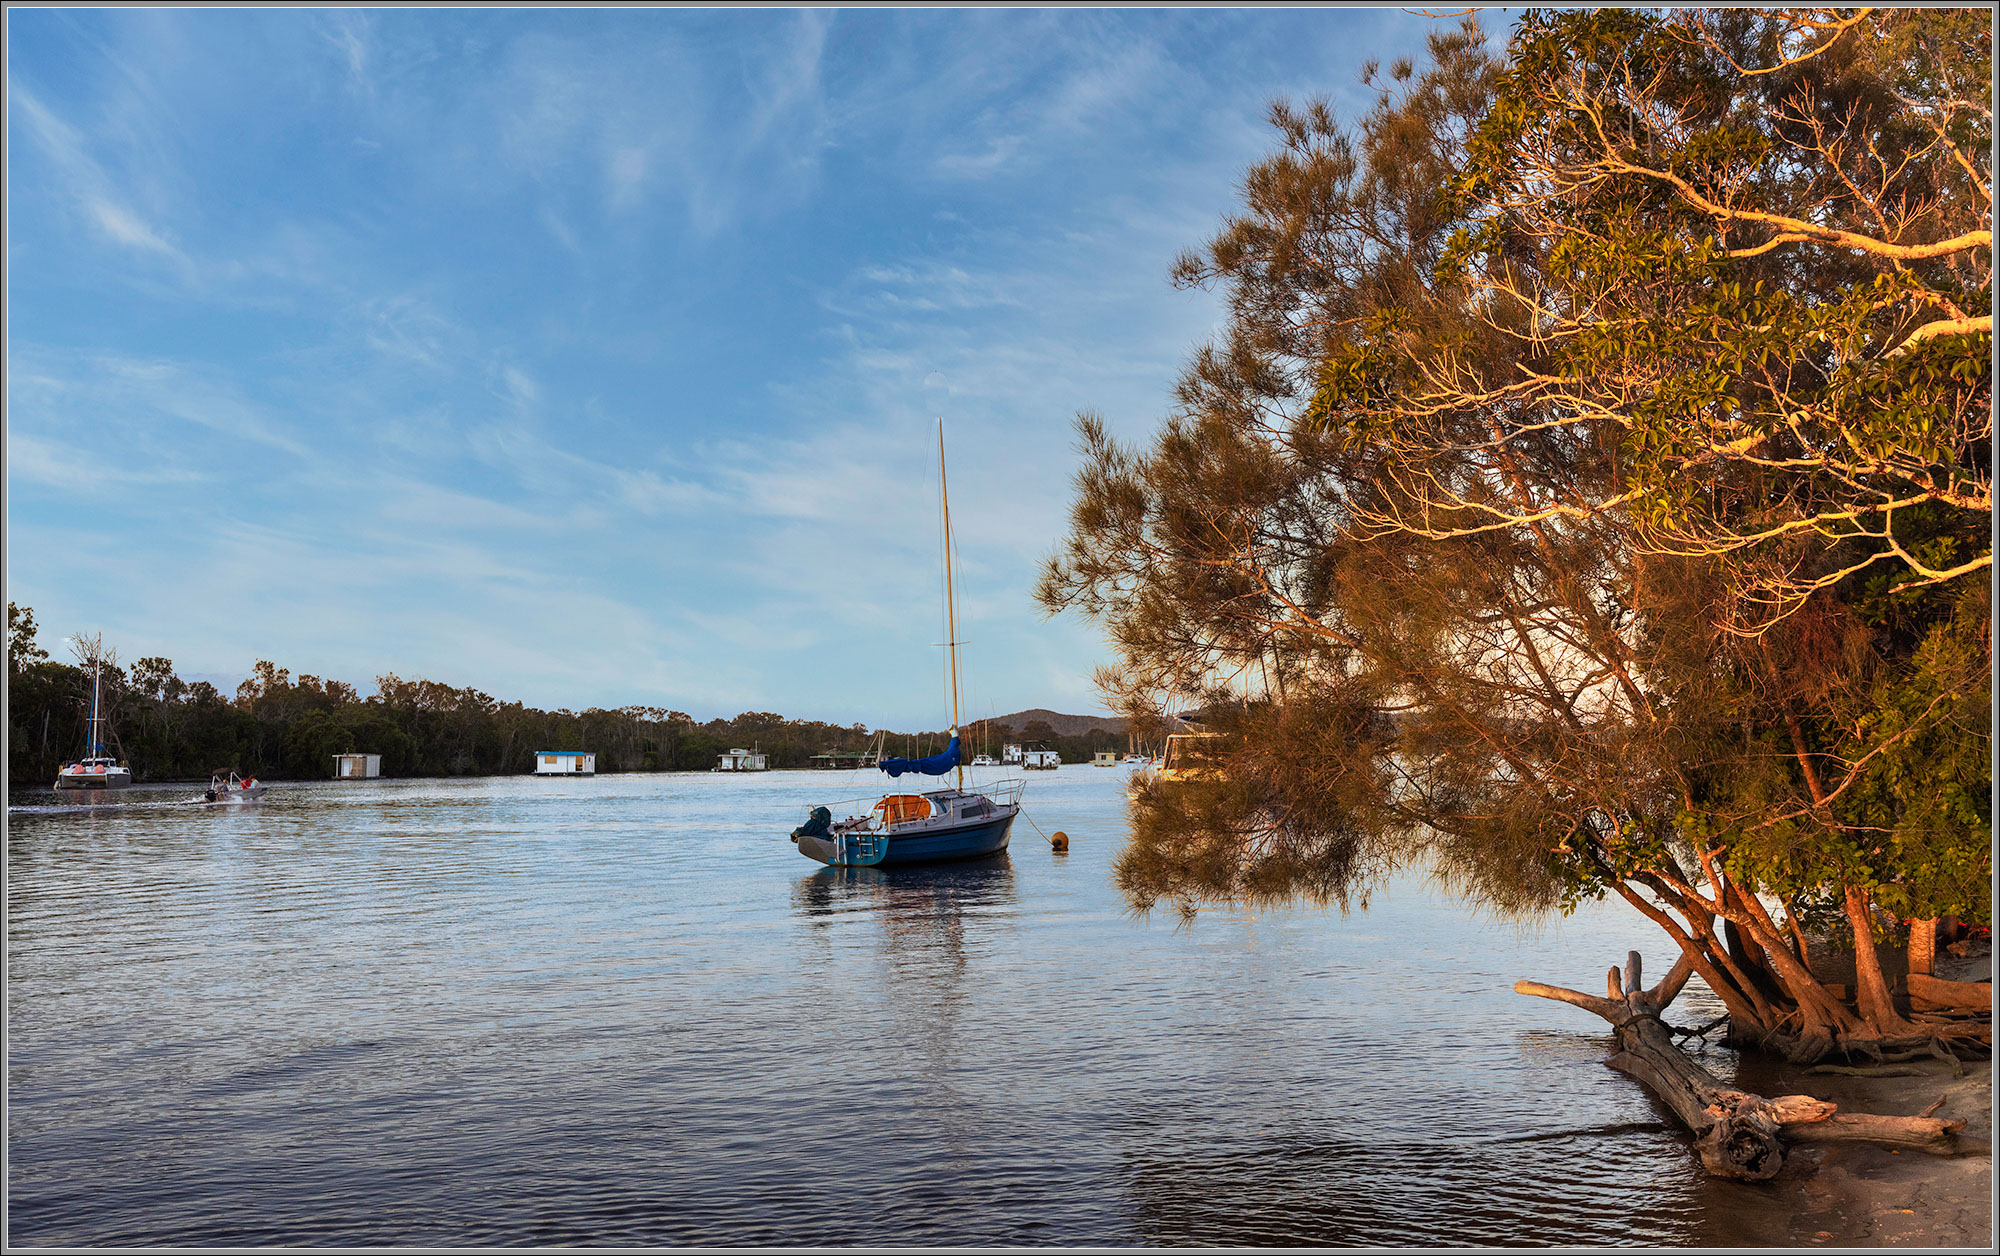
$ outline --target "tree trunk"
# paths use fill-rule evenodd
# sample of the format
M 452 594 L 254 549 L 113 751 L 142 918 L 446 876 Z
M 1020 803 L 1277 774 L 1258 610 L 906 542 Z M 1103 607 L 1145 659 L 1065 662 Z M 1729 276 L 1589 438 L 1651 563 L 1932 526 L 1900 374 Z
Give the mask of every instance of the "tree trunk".
M 1859 887 L 1850 885 L 1845 888 L 1844 907 L 1854 939 L 1855 949 L 1857 1007 L 1872 1031 L 1885 1037 L 1904 1035 L 1915 1031 L 1894 1006 L 1873 939 L 1873 927 L 1867 893 Z
M 1913 919 L 1909 921 L 1908 970 L 1911 975 L 1934 975 L 1937 928 L 1937 918 Z
M 1638 952 L 1631 952 L 1623 975 L 1614 967 L 1607 976 L 1607 998 L 1525 980 L 1515 983 L 1515 992 L 1554 999 L 1587 1009 L 1612 1024 L 1620 1049 L 1607 1063 L 1651 1089 L 1694 1135 L 1703 1167 L 1712 1175 L 1754 1181 L 1768 1180 L 1782 1168 L 1787 1142 L 1868 1141 L 1944 1154 L 1956 1153 L 1955 1135 L 1965 1123 L 1930 1117 L 1896 1117 L 1838 1113 L 1836 1104 L 1801 1095 L 1767 1098 L 1728 1087 L 1678 1049 L 1660 1015 L 1684 984 L 1693 967 L 1684 957 L 1655 988 L 1640 990 L 1641 961 Z

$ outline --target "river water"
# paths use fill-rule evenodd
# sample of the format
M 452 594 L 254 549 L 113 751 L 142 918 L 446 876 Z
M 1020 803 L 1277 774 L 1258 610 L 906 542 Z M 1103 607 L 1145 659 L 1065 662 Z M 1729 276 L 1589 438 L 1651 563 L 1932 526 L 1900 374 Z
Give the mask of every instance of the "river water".
M 820 869 L 785 840 L 809 804 L 880 790 L 860 772 L 278 783 L 259 807 L 188 807 L 199 787 L 133 788 L 99 809 L 18 794 L 9 810 L 7 868 L 9 1240 L 16 1245 L 1705 1245 L 1730 1242 L 1750 1188 L 1707 1181 L 1655 1102 L 1604 1063 L 1609 1031 L 1586 1012 L 1510 992 L 1520 976 L 1593 989 L 1631 947 L 1664 969 L 1663 939 L 1616 902 L 1529 933 L 1399 881 L 1365 913 L 1208 911 L 1192 927 L 1128 914 L 1109 876 L 1124 830 L 1125 768 L 1032 773 L 1010 854 L 976 864 L 887 871 Z M 1029 823 L 1072 839 L 1056 854 Z

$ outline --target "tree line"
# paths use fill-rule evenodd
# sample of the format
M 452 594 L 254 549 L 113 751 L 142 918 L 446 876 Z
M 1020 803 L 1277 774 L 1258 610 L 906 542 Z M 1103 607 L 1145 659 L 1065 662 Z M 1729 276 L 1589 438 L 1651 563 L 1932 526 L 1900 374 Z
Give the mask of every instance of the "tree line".
M 375 693 L 364 697 L 351 685 L 257 662 L 251 675 L 227 695 L 206 681 L 182 681 L 169 658 L 146 657 L 124 666 L 108 650 L 100 660 L 102 737 L 107 750 L 132 766 L 137 781 L 200 779 L 219 769 L 272 780 L 328 779 L 334 756 L 350 753 L 380 754 L 383 774 L 398 777 L 491 775 L 533 772 L 539 750 L 593 751 L 599 772 L 708 771 L 728 749 L 756 747 L 774 769 L 808 768 L 825 751 L 925 755 L 944 748 L 946 731 L 897 732 L 754 712 L 699 722 L 686 713 L 651 706 L 547 711 L 496 699 L 476 689 L 389 674 L 377 678 Z M 93 677 L 87 658 L 60 661 L 38 646 L 34 610 L 8 604 L 8 771 L 13 787 L 43 786 L 86 749 Z M 1086 761 L 1099 749 L 1123 749 L 1124 735 L 1099 729 L 1064 738 L 1040 722 L 1018 732 L 1001 724 L 966 732 L 968 759 L 987 741 L 997 758 L 1002 742 L 1028 739 L 1060 749 L 1066 762 Z
M 1348 125 L 1324 102 L 1273 105 L 1274 152 L 1245 175 L 1241 208 L 1175 268 L 1175 282 L 1227 293 L 1226 327 L 1189 359 L 1157 436 L 1126 446 L 1086 411 L 1070 534 L 1043 574 L 1040 601 L 1102 622 L 1120 654 L 1102 679 L 1116 708 L 1138 715 L 1199 698 L 1224 737 L 1216 771 L 1142 792 L 1117 876 L 1136 907 L 1304 900 L 1356 907 L 1396 869 L 1420 865 L 1491 909 L 1534 916 L 1612 894 L 1659 930 L 1673 957 L 1663 999 L 1697 974 L 1725 1004 L 1732 1041 L 1801 1060 L 1990 1050 L 1991 1021 L 1916 1008 L 1887 981 L 1876 948 L 1941 915 L 1991 922 L 1991 13 L 1971 10 L 1603 10 L 1529 11 L 1496 50 L 1471 18 L 1431 35 L 1427 62 L 1369 68 L 1375 103 Z M 1855 988 L 1834 990 L 1809 968 L 1810 935 L 1840 937 L 1856 956 Z

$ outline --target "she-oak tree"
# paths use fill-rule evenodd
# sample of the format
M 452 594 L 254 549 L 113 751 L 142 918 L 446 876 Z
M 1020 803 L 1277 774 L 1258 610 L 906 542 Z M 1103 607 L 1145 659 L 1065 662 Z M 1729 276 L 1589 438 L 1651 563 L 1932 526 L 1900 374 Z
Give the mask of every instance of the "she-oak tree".
M 1991 17 L 1982 11 L 1531 12 L 1496 57 L 1471 22 L 1432 35 L 1429 67 L 1393 66 L 1375 106 L 1350 133 L 1323 104 L 1272 107 L 1282 147 L 1246 175 L 1243 209 L 1175 278 L 1227 292 L 1227 333 L 1188 363 L 1164 428 L 1148 450 L 1122 448 L 1087 414 L 1071 537 L 1043 574 L 1043 604 L 1099 618 L 1122 657 L 1102 678 L 1130 709 L 1201 694 L 1227 747 L 1213 773 L 1144 790 L 1118 874 L 1132 902 L 1362 902 L 1383 874 L 1413 863 L 1501 911 L 1533 914 L 1614 892 L 1661 928 L 1678 952 L 1664 981 L 1641 990 L 1636 956 L 1602 999 L 1528 982 L 1521 989 L 1589 1007 L 1618 1025 L 1625 1066 L 1681 1108 L 1716 1171 L 1767 1177 L 1787 1140 L 1848 1135 L 1937 1144 L 1940 1125 L 1861 1129 L 1826 1108 L 1728 1093 L 1672 1049 L 1658 1015 L 1694 973 L 1727 1008 L 1732 1039 L 1801 1060 L 1990 1051 L 1991 1019 L 1899 1009 L 1874 952 L 1885 917 L 1990 919 Z M 1832 927 L 1852 938 L 1860 978 L 1851 1004 L 1811 973 L 1806 935 Z

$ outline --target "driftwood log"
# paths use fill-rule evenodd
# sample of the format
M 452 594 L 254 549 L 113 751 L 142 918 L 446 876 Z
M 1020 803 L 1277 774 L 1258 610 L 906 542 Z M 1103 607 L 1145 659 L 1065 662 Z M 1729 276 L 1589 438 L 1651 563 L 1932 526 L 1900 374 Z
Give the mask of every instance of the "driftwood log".
M 1515 992 L 1563 1001 L 1595 1013 L 1613 1025 L 1619 1049 L 1606 1063 L 1640 1081 L 1663 1101 L 1693 1134 L 1703 1167 L 1713 1175 L 1751 1181 L 1769 1180 L 1783 1167 L 1787 1143 L 1861 1141 L 1951 1155 L 1964 1122 L 1927 1116 L 1901 1117 L 1840 1113 L 1834 1103 L 1798 1094 L 1768 1098 L 1728 1087 L 1678 1049 L 1660 1014 L 1680 992 L 1692 970 L 1683 958 L 1656 987 L 1643 988 L 1640 954 L 1631 951 L 1625 970 L 1609 969 L 1605 997 L 1525 980 L 1515 983 Z
M 1962 982 L 1945 980 L 1913 971 L 1905 978 L 1912 1008 L 1916 1010 L 1959 1010 L 1992 1012 L 1992 987 L 1990 982 Z

